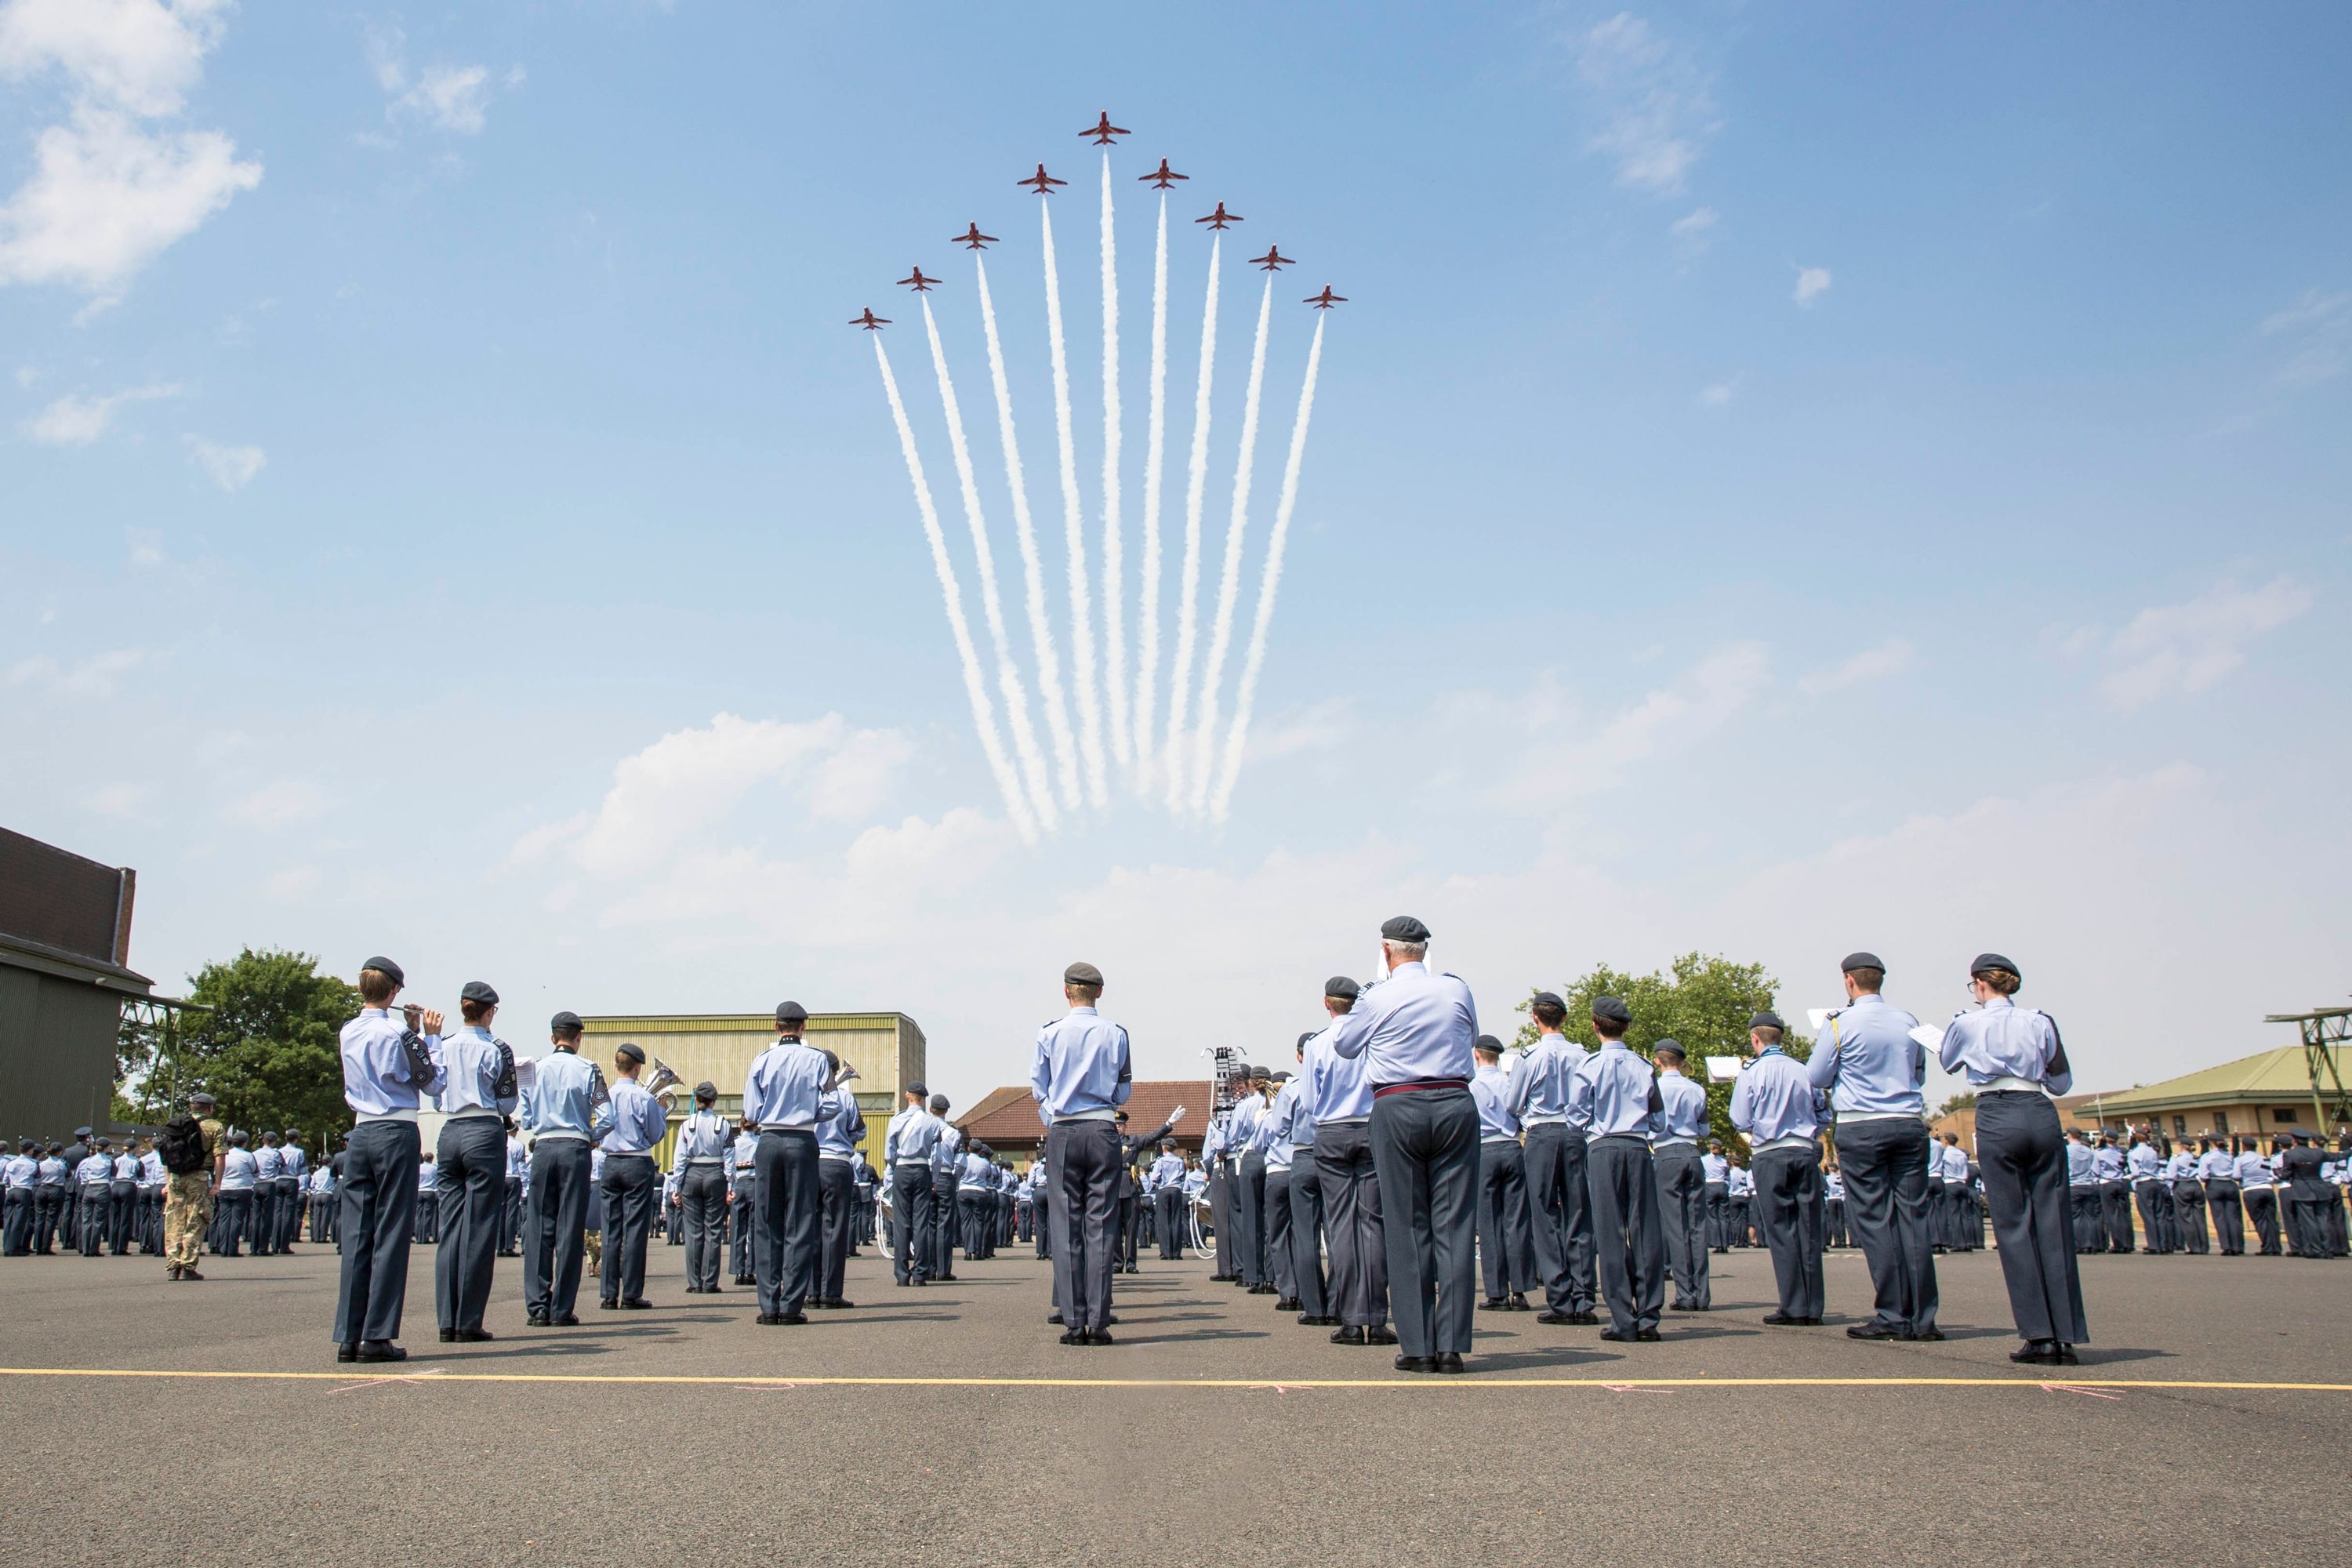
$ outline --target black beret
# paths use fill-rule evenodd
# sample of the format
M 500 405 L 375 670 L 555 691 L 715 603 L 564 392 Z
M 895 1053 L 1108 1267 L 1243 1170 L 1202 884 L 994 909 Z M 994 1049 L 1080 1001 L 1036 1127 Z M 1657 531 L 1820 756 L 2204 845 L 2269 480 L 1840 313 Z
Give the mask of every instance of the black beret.
M 941 1114 L 949 1109 L 950 1103 L 947 1096 L 936 1094 L 930 1097 L 929 1109 L 934 1115 Z
M 1269 1080 L 1273 1082 L 1286 1082 L 1293 1076 L 1286 1070 L 1276 1069 L 1269 1075 Z
M 1352 1001 L 1360 995 L 1360 987 L 1358 982 L 1345 975 L 1335 975 L 1327 981 L 1324 992 L 1325 996 L 1345 999 Z
M 583 1019 L 574 1012 L 565 1010 L 557 1012 L 551 1019 L 550 1027 L 551 1034 L 578 1030 L 583 1027 Z
M 1296 1044 L 1296 1047 L 1303 1052 L 1303 1047 L 1318 1031 L 1304 1031 L 1298 1036 Z
M 703 1080 L 696 1085 L 693 1091 L 694 1098 L 699 1100 L 715 1100 L 718 1092 L 715 1084 L 709 1080 Z
M 1530 1006 L 1548 1004 L 1565 1012 L 1565 1003 L 1558 994 L 1549 991 L 1538 991 L 1530 999 Z
M 642 1048 L 634 1043 L 625 1041 L 615 1047 L 615 1056 L 628 1058 L 641 1065 L 646 1061 L 646 1054 Z
M 1681 1058 L 1686 1059 L 1687 1053 L 1683 1046 L 1671 1037 L 1659 1038 L 1653 1047 L 1653 1055 L 1666 1054 Z
M 1878 956 L 1865 950 L 1849 954 L 1842 962 L 1842 973 L 1851 973 L 1858 969 L 1874 969 L 1884 972 L 1886 966 Z
M 499 1004 L 499 998 L 495 990 L 486 983 L 478 981 L 470 981 L 463 986 L 460 994 L 462 1001 L 494 1006 Z
M 1499 1056 L 1503 1048 L 1500 1041 L 1494 1036 L 1482 1034 L 1476 1037 L 1474 1043 L 1474 1050 L 1494 1053 Z
M 1415 944 L 1426 943 L 1432 939 L 1429 928 L 1418 919 L 1411 916 L 1397 916 L 1384 922 L 1380 932 L 1384 940 L 1403 943 Z
M 1092 963 L 1081 961 L 1071 963 L 1065 969 L 1064 981 L 1065 984 L 1100 987 L 1105 984 L 1101 971 Z
M 299 1140 L 303 1136 L 299 1129 L 289 1129 L 285 1130 L 283 1136 L 289 1139 Z
M 1768 1010 L 1756 1013 L 1751 1018 L 1749 1026 L 1750 1030 L 1764 1028 L 1785 1030 L 1786 1026 L 1782 1019 L 1775 1014 Z
M 919 1098 L 926 1098 L 929 1092 L 925 1084 L 920 1081 L 913 1081 L 905 1085 L 902 1092 L 914 1095 Z
M 1603 994 L 1593 998 L 1590 1010 L 1592 1017 L 1620 1023 L 1631 1023 L 1632 1016 L 1627 1005 L 1620 998 Z
M 2021 970 L 2009 958 L 1996 952 L 1984 952 L 1977 956 L 1970 968 L 1971 976 L 1979 975 L 1992 970 L 2001 970 L 2021 976 Z
M 368 958 L 362 966 L 362 970 L 373 969 L 384 974 L 395 987 L 404 987 L 404 973 L 397 963 L 388 958 L 380 955 Z
M 774 1016 L 776 1024 L 780 1026 L 793 1023 L 804 1023 L 809 1016 L 805 1008 L 795 1001 L 788 1001 L 778 1004 Z
M 216 1103 L 215 1097 L 209 1091 L 199 1089 L 191 1091 L 187 1098 L 191 1104 L 202 1103 L 209 1105 Z
M 1262 1066 L 1252 1065 L 1246 1068 L 1247 1076 L 1253 1079 L 1265 1079 L 1270 1077 L 1269 1069 Z

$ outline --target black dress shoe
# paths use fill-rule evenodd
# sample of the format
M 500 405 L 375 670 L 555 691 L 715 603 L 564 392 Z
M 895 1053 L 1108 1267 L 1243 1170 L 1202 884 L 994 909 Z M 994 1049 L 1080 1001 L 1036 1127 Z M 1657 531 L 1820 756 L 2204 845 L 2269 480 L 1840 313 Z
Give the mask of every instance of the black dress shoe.
M 1847 1337 L 1861 1341 L 1891 1341 L 1901 1337 L 1896 1331 L 1874 1321 L 1850 1326 L 1845 1331 Z
M 1318 1327 L 1337 1327 L 1340 1320 L 1328 1315 L 1301 1313 L 1296 1320 L 1300 1326 Z
M 2020 1364 L 2061 1364 L 2056 1341 L 2037 1340 L 2025 1342 L 2017 1350 L 2011 1352 L 2009 1359 Z
M 553 1326 L 579 1326 L 580 1321 L 575 1313 L 566 1313 L 556 1317 L 553 1321 Z
M 1120 1321 L 1115 1313 L 1107 1313 L 1105 1319 L 1106 1326 L 1118 1324 Z
M 1761 1318 L 1761 1322 L 1768 1326 L 1801 1326 L 1808 1321 L 1803 1318 L 1787 1314 L 1777 1310 Z
M 833 1310 L 841 1310 L 856 1309 L 856 1303 L 844 1299 L 835 1298 L 824 1304 Z
M 1465 1371 L 1461 1352 L 1437 1352 L 1433 1359 L 1433 1370 L 1439 1373 L 1458 1374 Z
M 1926 1330 L 1902 1336 L 1907 1340 L 1917 1342 L 1942 1342 L 1946 1337 L 1939 1329 L 1931 1326 Z
M 1392 1345 L 1400 1342 L 1394 1330 L 1384 1325 L 1371 1326 L 1366 1330 L 1366 1343 L 1372 1345 Z
M 1548 1309 L 1537 1314 L 1535 1321 L 1541 1324 L 1559 1326 L 1570 1325 L 1577 1321 L 1574 1315 Z
M 389 1341 L 366 1341 L 360 1344 L 356 1357 L 359 1363 L 394 1363 L 405 1360 L 408 1352 L 404 1348 Z
M 527 1317 L 527 1327 L 547 1327 L 551 1325 L 551 1321 L 548 1314 L 541 1312 L 533 1312 Z
M 1437 1369 L 1434 1358 L 1424 1356 L 1414 1356 L 1400 1354 L 1394 1358 L 1393 1364 L 1396 1371 L 1407 1373 L 1433 1373 Z
M 494 1341 L 495 1335 L 489 1331 L 483 1329 L 462 1329 L 455 1331 L 456 1342 L 467 1343 L 489 1342 Z
M 1361 1346 L 1368 1342 L 1366 1328 L 1360 1325 L 1343 1325 L 1333 1331 L 1328 1338 L 1332 1343 L 1344 1345 Z
M 1078 1346 L 1087 1343 L 1087 1337 L 1082 1331 L 1068 1330 L 1059 1336 L 1059 1343 L 1068 1346 Z
M 438 1330 L 438 1342 L 448 1343 L 457 1342 L 458 1332 L 456 1329 L 444 1327 Z
M 358 1360 L 358 1344 L 354 1343 L 337 1343 L 335 1359 L 339 1363 L 352 1363 Z
M 1276 1312 L 1297 1312 L 1303 1310 L 1303 1303 L 1296 1297 L 1279 1299 L 1276 1304 Z
M 1603 1341 L 1614 1342 L 1626 1342 L 1631 1341 L 1634 1336 L 1619 1332 L 1613 1326 L 1602 1328 L 1598 1338 Z
M 1065 1321 L 1063 1313 L 1057 1310 L 1048 1316 L 1047 1321 L 1051 1324 L 1064 1324 Z
M 2056 1364 L 2066 1365 L 2079 1365 L 2080 1362 L 2074 1347 L 2071 1345 L 2062 1343 L 2058 1346 Z
M 1084 1342 L 1090 1346 L 1100 1347 L 1112 1345 L 1115 1342 L 1107 1328 L 1091 1331 L 1084 1336 Z
M 1633 1336 L 1634 1340 L 1641 1342 L 1662 1342 L 1662 1335 L 1660 1331 L 1654 1327 L 1638 1329 Z
M 804 1311 L 795 1310 L 776 1315 L 776 1322 L 782 1325 L 795 1326 L 807 1324 L 808 1320 Z
M 602 1299 L 599 1303 L 601 1310 L 619 1310 L 620 1302 L 615 1299 Z
M 640 1298 L 625 1300 L 621 1304 L 625 1310 L 649 1310 L 653 1304 L 647 1300 Z
M 1515 1292 L 1510 1296 L 1507 1310 L 1514 1311 L 1528 1311 L 1532 1310 L 1524 1292 Z
M 1508 1310 L 1507 1299 L 1490 1298 L 1478 1301 L 1476 1310 L 1496 1311 Z
M 781 1314 L 762 1312 L 756 1317 L 755 1321 L 760 1326 L 773 1326 L 782 1323 L 784 1320 Z
M 1596 1326 L 1601 1321 L 1596 1313 L 1589 1310 L 1568 1314 L 1568 1321 L 1574 1326 Z

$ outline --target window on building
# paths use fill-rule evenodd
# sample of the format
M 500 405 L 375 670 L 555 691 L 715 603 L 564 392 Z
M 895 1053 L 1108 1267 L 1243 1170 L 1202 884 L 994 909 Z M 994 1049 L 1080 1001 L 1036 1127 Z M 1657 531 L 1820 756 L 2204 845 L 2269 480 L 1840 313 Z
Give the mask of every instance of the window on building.
M 2297 1122 L 2298 1113 L 2295 1108 L 2274 1108 L 2273 1113 L 2274 1124 L 2292 1125 Z
M 2176 1115 L 2172 1118 L 2174 1136 L 2179 1137 L 2187 1135 L 2187 1126 L 2185 1115 Z
M 2230 1131 L 2229 1119 L 2226 1111 L 2215 1110 L 2212 1120 L 2214 1131 L 2218 1134 L 2227 1135 Z

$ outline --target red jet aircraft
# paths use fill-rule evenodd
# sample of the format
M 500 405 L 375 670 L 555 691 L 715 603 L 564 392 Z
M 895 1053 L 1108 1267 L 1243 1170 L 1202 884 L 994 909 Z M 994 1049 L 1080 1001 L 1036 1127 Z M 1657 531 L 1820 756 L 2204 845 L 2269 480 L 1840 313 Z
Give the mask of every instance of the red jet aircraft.
M 1209 225 L 1213 230 L 1223 230 L 1233 223 L 1244 221 L 1241 216 L 1228 214 L 1221 200 L 1213 215 L 1193 220 L 1197 223 Z
M 964 234 L 951 237 L 950 243 L 960 243 L 975 251 L 982 249 L 988 245 L 995 242 L 996 237 L 984 235 L 978 230 L 976 223 L 971 223 Z
M 1052 193 L 1050 187 L 1065 185 L 1066 182 L 1050 177 L 1042 163 L 1037 164 L 1036 174 L 1033 176 L 1015 182 L 1019 186 L 1034 187 L 1037 195 L 1048 195 Z
M 876 317 L 868 307 L 863 310 L 860 317 L 852 319 L 848 324 L 857 325 L 867 331 L 878 331 L 888 322 L 888 319 Z
M 1277 271 L 1282 266 L 1296 265 L 1296 258 L 1280 257 L 1277 247 L 1271 247 L 1265 257 L 1250 258 L 1252 263 L 1269 272 Z
M 1114 138 L 1129 134 L 1127 130 L 1112 126 L 1108 120 L 1107 111 L 1102 111 L 1097 125 L 1078 132 L 1082 138 L 1091 138 L 1099 145 L 1108 146 L 1113 144 Z
M 917 266 L 908 279 L 898 280 L 899 286 L 911 286 L 917 293 L 929 291 L 930 285 L 940 280 L 935 278 L 927 278 Z
M 1346 302 L 1346 297 L 1338 296 L 1332 292 L 1330 286 L 1327 284 L 1318 295 L 1308 298 L 1303 301 L 1315 305 L 1318 309 L 1328 310 L 1337 303 Z
M 1190 177 L 1172 171 L 1167 160 L 1162 158 L 1158 170 L 1139 177 L 1139 181 L 1153 183 L 1157 188 L 1164 191 L 1170 188 L 1171 182 L 1186 180 Z

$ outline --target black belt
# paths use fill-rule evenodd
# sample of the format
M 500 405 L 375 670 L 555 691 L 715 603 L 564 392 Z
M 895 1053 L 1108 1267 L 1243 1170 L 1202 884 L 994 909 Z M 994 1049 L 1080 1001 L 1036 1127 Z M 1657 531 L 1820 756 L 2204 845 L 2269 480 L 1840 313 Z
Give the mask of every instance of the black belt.
M 1449 1089 L 1467 1089 L 1468 1080 L 1456 1078 L 1432 1078 L 1375 1087 L 1373 1092 L 1374 1100 L 1394 1093 Z

